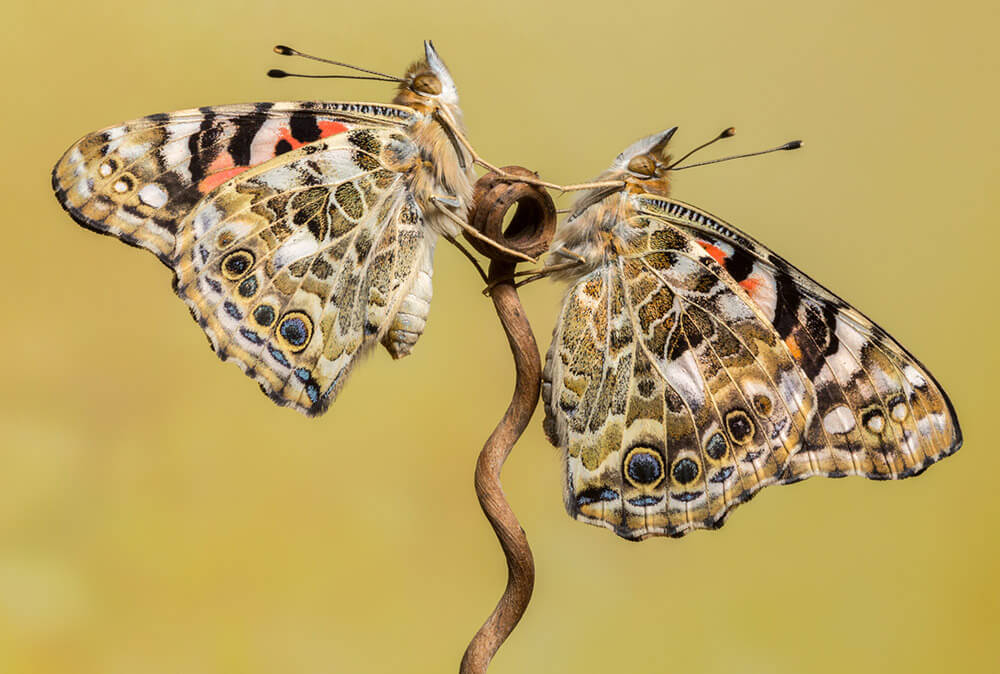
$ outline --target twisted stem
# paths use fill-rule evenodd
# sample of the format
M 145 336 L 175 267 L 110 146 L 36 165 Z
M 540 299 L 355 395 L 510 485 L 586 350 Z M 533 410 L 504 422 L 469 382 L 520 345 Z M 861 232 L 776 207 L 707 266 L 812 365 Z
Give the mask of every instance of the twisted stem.
M 507 561 L 508 575 L 506 588 L 495 609 L 473 638 L 464 655 L 460 670 L 461 674 L 477 674 L 485 672 L 493 656 L 518 623 L 525 611 L 532 595 L 535 575 L 533 557 L 525 534 L 505 497 L 500 480 L 500 472 L 516 441 L 526 428 L 538 401 L 540 390 L 541 371 L 539 351 L 516 289 L 511 281 L 499 283 L 494 287 L 491 296 L 514 357 L 516 376 L 513 397 L 503 417 L 486 442 L 478 458 L 475 476 L 475 485 L 481 508 L 492 526 L 499 540 Z M 502 262 L 492 262 L 489 271 L 490 282 L 512 275 L 514 265 Z
M 541 367 L 539 351 L 513 280 L 517 258 L 498 251 L 496 246 L 485 246 L 476 237 L 466 237 L 472 246 L 491 259 L 487 281 L 493 303 L 508 340 L 514 360 L 516 376 L 513 396 L 504 415 L 486 442 L 478 458 L 475 474 L 475 488 L 482 509 L 494 530 L 506 558 L 508 573 L 506 588 L 495 608 L 469 644 L 461 663 L 460 674 L 484 674 L 491 660 L 523 616 L 532 595 L 535 576 L 533 557 L 525 534 L 506 498 L 499 478 L 503 465 L 532 416 L 540 395 Z M 490 239 L 533 258 L 547 250 L 555 229 L 556 212 L 551 197 L 536 186 L 502 179 L 495 174 L 487 174 L 476 183 L 469 223 Z M 505 167 L 502 171 L 507 175 L 535 176 L 521 167 Z M 517 209 L 505 232 L 503 226 L 504 216 L 511 207 Z

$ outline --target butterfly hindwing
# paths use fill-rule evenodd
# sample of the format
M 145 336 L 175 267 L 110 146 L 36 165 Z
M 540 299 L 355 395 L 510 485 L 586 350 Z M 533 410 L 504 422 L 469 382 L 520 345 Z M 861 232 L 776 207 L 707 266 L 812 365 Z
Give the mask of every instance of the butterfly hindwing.
M 579 519 L 611 528 L 626 538 L 639 539 L 652 535 L 681 535 L 692 529 L 721 526 L 731 508 L 749 498 L 761 488 L 780 479 L 792 453 L 800 444 L 812 411 L 813 389 L 773 330 L 745 294 L 693 239 L 666 221 L 645 215 L 622 223 L 617 253 L 570 289 L 548 356 L 545 381 L 546 429 L 553 443 L 567 450 L 566 506 Z
M 794 454 L 781 481 L 794 482 L 813 475 L 840 476 L 856 473 L 874 479 L 896 479 L 914 475 L 957 450 L 961 443 L 961 432 L 949 399 L 924 366 L 875 323 L 758 242 L 711 214 L 682 202 L 656 195 L 642 198 L 642 211 L 661 217 L 687 231 L 744 288 L 775 329 L 815 388 L 817 409 L 800 450 Z
M 326 408 L 358 354 L 385 336 L 401 303 L 422 269 L 429 277 L 430 243 L 424 236 L 421 212 L 401 183 L 399 158 L 415 158 L 416 148 L 387 129 L 359 127 L 347 133 L 311 143 L 231 179 L 202 200 L 185 220 L 179 246 L 186 254 L 177 260 L 177 292 L 189 305 L 221 357 L 234 359 L 275 401 L 313 414 Z

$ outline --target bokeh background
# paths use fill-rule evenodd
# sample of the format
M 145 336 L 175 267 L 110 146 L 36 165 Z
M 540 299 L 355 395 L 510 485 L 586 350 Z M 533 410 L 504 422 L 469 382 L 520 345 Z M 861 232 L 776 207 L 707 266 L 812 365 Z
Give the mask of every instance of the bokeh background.
M 502 557 L 477 504 L 471 482 L 476 452 L 507 403 L 513 379 L 507 346 L 477 277 L 459 253 L 441 244 L 430 325 L 412 357 L 394 363 L 381 350 L 361 366 L 327 416 L 311 420 L 274 406 L 231 365 L 219 363 L 169 287 L 170 274 L 153 257 L 77 227 L 50 196 L 49 169 L 67 146 L 83 133 L 144 114 L 206 104 L 280 99 L 389 100 L 389 85 L 361 82 L 267 80 L 266 69 L 294 65 L 269 51 L 277 42 L 397 74 L 421 53 L 421 39 L 433 38 L 459 84 L 471 138 L 492 162 L 523 164 L 560 183 L 588 179 L 638 136 L 678 123 L 675 148 L 688 148 L 732 124 L 739 132 L 712 156 L 805 139 L 805 149 L 678 174 L 674 193 L 742 226 L 875 318 L 922 359 L 950 393 L 967 435 L 965 449 L 916 480 L 877 484 L 856 478 L 769 489 L 719 531 L 634 545 L 565 517 L 561 502 L 561 465 L 535 419 L 504 472 L 504 485 L 533 545 L 538 569 L 537 591 L 525 619 L 494 662 L 493 672 L 997 672 L 1000 593 L 997 416 L 997 133 L 998 13 L 995 2 L 652 2 L 261 2 L 92 2 L 58 5 L 17 0 L 6 5 L 0 267 L 0 339 L 5 360 L 0 414 L 0 671 L 21 674 L 449 672 L 499 595 L 506 575 Z M 541 282 L 524 289 L 525 302 L 544 350 L 562 290 Z

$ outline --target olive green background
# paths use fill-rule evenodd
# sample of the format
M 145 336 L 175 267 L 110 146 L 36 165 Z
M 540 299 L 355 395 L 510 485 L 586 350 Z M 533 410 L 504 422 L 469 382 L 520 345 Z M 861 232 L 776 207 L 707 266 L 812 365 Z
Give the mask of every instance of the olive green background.
M 674 150 L 683 151 L 732 124 L 739 133 L 703 158 L 805 138 L 805 149 L 680 173 L 673 193 L 738 224 L 875 318 L 926 363 L 951 395 L 965 431 L 965 449 L 917 479 L 885 484 L 854 478 L 766 490 L 719 531 L 634 544 L 565 517 L 561 501 L 561 463 L 535 418 L 504 472 L 504 485 L 534 547 L 539 581 L 527 616 L 494 662 L 492 672 L 996 672 L 1000 578 L 997 418 L 997 132 L 998 12 L 994 2 L 496 2 L 101 2 L 70 5 L 19 1 L 7 6 L 4 74 L 0 331 L 4 354 L 0 438 L 0 671 L 21 674 L 456 672 L 461 652 L 502 591 L 506 568 L 471 488 L 475 455 L 508 401 L 513 377 L 505 340 L 473 269 L 445 242 L 438 249 L 434 307 L 426 334 L 411 357 L 395 363 L 380 349 L 360 367 L 327 416 L 312 420 L 273 405 L 231 365 L 219 363 L 153 257 L 77 227 L 50 196 L 49 170 L 65 148 L 84 133 L 143 114 L 209 104 L 280 99 L 389 100 L 392 87 L 380 83 L 265 79 L 269 67 L 329 72 L 317 64 L 291 62 L 269 51 L 278 42 L 395 74 L 421 54 L 421 39 L 432 37 L 458 82 L 471 139 L 490 161 L 525 165 L 560 183 L 589 179 L 635 138 L 677 123 Z M 544 350 L 556 315 L 561 288 L 540 282 L 522 293 Z

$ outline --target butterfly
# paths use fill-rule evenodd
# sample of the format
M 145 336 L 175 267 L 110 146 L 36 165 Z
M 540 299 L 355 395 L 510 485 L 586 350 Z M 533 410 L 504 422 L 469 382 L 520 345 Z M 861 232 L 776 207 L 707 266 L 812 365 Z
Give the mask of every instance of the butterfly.
M 909 478 L 958 450 L 962 441 L 958 420 L 946 394 L 922 364 L 874 322 L 747 234 L 706 211 L 669 197 L 670 174 L 689 154 L 672 164 L 665 150 L 677 127 L 643 138 L 626 149 L 598 179 L 602 187 L 584 193 L 557 232 L 551 251 L 570 262 L 548 263 L 553 276 L 571 280 L 545 363 L 542 388 L 547 438 L 565 454 L 564 501 L 569 515 L 632 540 L 721 527 L 732 509 L 768 485 L 793 483 L 812 476 L 862 475 L 875 480 Z M 798 141 L 774 149 L 794 149 Z
M 52 184 L 60 204 L 82 226 L 152 252 L 174 272 L 174 290 L 186 303 L 220 359 L 235 362 L 275 402 L 314 416 L 326 410 L 360 356 L 380 341 L 395 359 L 409 355 L 424 328 L 432 295 L 432 259 L 438 235 L 452 240 L 466 225 L 462 219 L 472 194 L 473 163 L 485 164 L 465 138 L 455 82 L 431 42 L 426 41 L 424 60 L 413 64 L 401 78 L 314 57 L 280 45 L 275 51 L 352 68 L 370 76 L 326 75 L 396 82 L 399 90 L 392 104 L 341 102 L 285 102 L 214 106 L 149 116 L 89 134 L 70 147 L 53 169 Z

